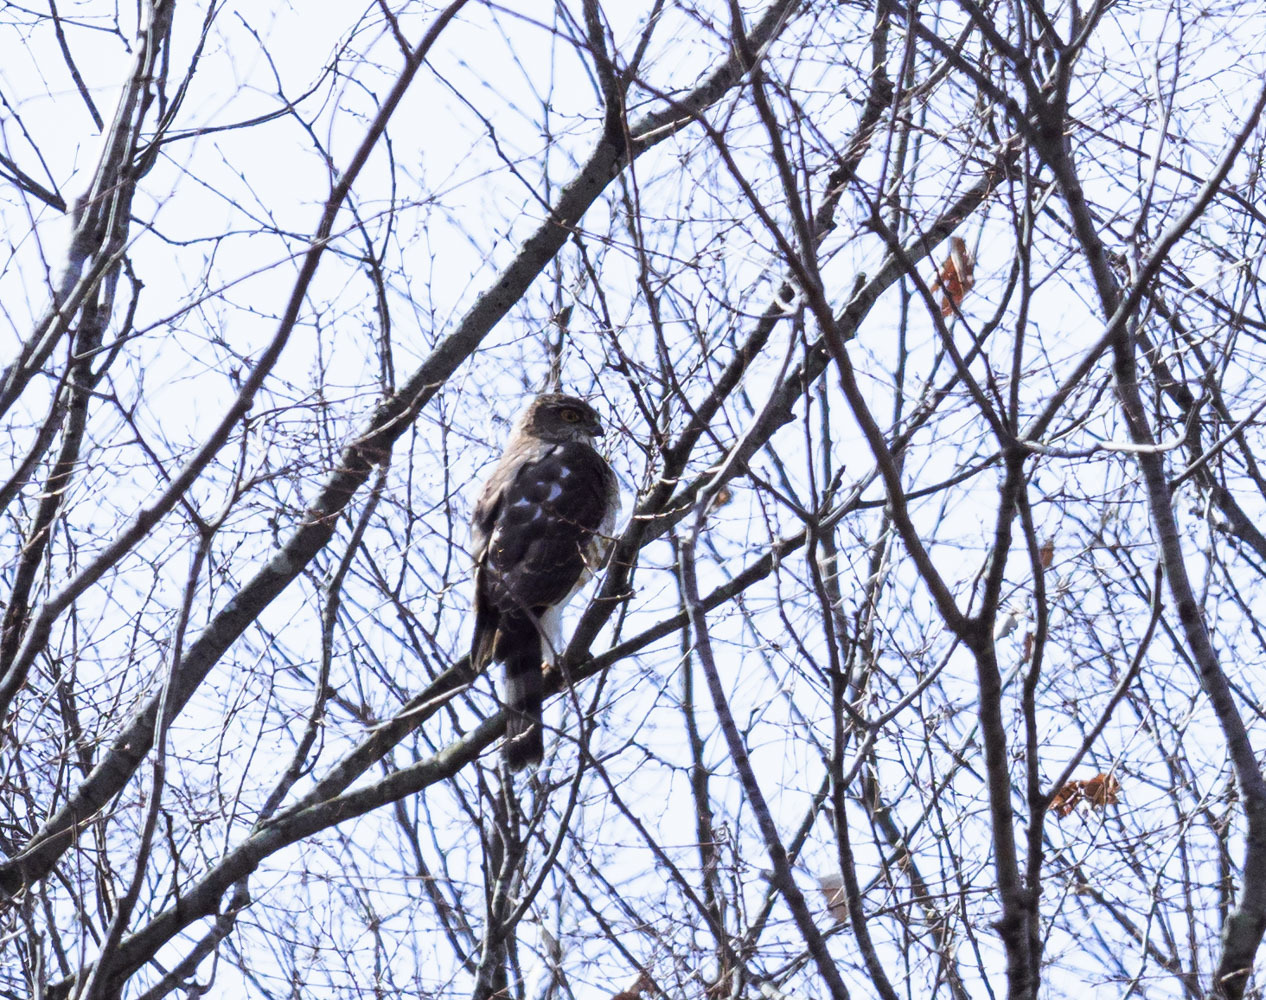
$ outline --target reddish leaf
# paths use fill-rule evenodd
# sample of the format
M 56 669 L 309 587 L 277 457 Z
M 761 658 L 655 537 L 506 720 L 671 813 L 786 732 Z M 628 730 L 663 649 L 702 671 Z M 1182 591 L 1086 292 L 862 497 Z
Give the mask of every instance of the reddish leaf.
M 642 973 L 630 989 L 616 994 L 612 997 L 612 1000 L 640 1000 L 642 994 L 651 988 L 653 984 L 646 973 Z
M 1081 798 L 1081 783 L 1076 780 L 1071 780 L 1060 789 L 1056 793 L 1052 800 L 1051 807 L 1058 816 L 1064 817 L 1071 813 Z
M 1101 773 L 1090 779 L 1069 781 L 1052 797 L 1051 808 L 1060 817 L 1067 816 L 1081 802 L 1085 802 L 1095 809 L 1103 809 L 1110 805 L 1118 805 L 1121 788 L 1119 781 L 1111 774 Z
M 837 922 L 841 924 L 847 922 L 849 915 L 848 906 L 842 877 L 837 874 L 832 874 L 819 878 L 819 885 L 825 899 L 828 911 Z
M 1092 807 L 1102 809 L 1109 805 L 1115 805 L 1119 803 L 1120 785 L 1116 778 L 1109 774 L 1102 773 L 1083 782 L 1082 787 L 1084 798 L 1090 803 Z
M 1052 564 L 1055 544 L 1053 538 L 1049 538 L 1042 546 L 1039 552 L 1039 560 L 1040 564 L 1043 569 L 1049 569 Z
M 942 265 L 939 274 L 932 284 L 931 291 L 942 291 L 940 310 L 942 317 L 949 317 L 961 303 L 966 294 L 974 285 L 974 262 L 963 240 L 959 237 L 954 236 L 950 238 L 950 253 Z

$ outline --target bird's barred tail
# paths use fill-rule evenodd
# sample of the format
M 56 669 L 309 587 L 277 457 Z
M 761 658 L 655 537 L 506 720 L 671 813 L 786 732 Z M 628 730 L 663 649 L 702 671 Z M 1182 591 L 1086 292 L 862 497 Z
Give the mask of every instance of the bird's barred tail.
M 505 633 L 504 628 L 498 643 L 498 657 L 505 663 L 505 683 L 504 698 L 508 713 L 503 753 L 510 770 L 517 771 L 531 764 L 539 763 L 543 755 L 542 711 L 543 689 L 541 637 L 534 624 L 526 631 L 510 636 Z

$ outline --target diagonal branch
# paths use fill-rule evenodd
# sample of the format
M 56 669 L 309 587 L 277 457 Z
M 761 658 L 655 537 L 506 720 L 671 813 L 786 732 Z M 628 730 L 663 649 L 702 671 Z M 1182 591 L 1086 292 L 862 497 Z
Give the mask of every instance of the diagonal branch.
M 187 651 L 171 679 L 174 710 L 179 713 L 221 657 L 268 605 L 293 582 L 332 538 L 340 516 L 435 392 L 467 360 L 562 247 L 588 209 L 629 161 L 693 122 L 698 111 L 719 99 L 742 78 L 739 66 L 727 58 L 677 105 L 648 115 L 632 127 L 629 144 L 618 135 L 604 135 L 571 182 L 562 191 L 550 215 L 525 242 L 518 255 L 398 391 L 380 402 L 364 431 L 351 441 L 303 520 L 278 553 L 221 608 Z M 14 666 L 25 669 L 40 652 L 58 616 L 106 571 L 108 564 L 135 544 L 175 503 L 241 418 L 287 341 L 343 200 L 436 37 L 466 1 L 457 0 L 439 16 L 412 56 L 327 203 L 278 332 L 220 426 L 157 504 L 146 510 L 104 554 L 40 609 Z M 73 841 L 74 832 L 125 786 L 150 749 L 159 700 L 155 695 L 134 715 L 86 780 L 16 856 L 0 867 L 0 890 L 11 894 L 45 876 Z M 794 0 L 777 0 L 750 32 L 753 47 L 767 45 L 798 5 Z

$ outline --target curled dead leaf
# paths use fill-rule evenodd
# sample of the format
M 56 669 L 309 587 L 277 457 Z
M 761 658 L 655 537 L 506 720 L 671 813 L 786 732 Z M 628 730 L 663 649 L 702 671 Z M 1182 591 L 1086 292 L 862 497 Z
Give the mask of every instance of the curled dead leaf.
M 1075 809 L 1078 804 L 1084 802 L 1093 809 L 1104 809 L 1110 805 L 1118 805 L 1120 797 L 1121 786 L 1117 778 L 1109 773 L 1101 773 L 1091 778 L 1080 780 L 1072 779 L 1056 792 L 1051 801 L 1051 809 L 1060 817 L 1065 817 Z
M 1052 538 L 1046 540 L 1039 551 L 1039 563 L 1043 569 L 1049 569 L 1053 561 L 1054 545 L 1054 539 Z
M 848 906 L 842 877 L 837 874 L 830 874 L 819 878 L 819 886 L 825 898 L 828 911 L 838 924 L 845 924 L 849 917 Z
M 722 486 L 714 495 L 709 505 L 709 511 L 713 512 L 729 504 L 733 499 L 733 494 L 731 489 L 727 486 Z
M 942 265 L 938 274 L 930 286 L 932 292 L 941 291 L 940 313 L 942 317 L 950 317 L 961 304 L 967 292 L 974 287 L 974 261 L 967 248 L 964 240 L 954 235 L 950 239 L 950 253 Z
M 612 1000 L 640 1000 L 643 994 L 651 988 L 652 983 L 648 974 L 643 972 L 629 989 L 613 995 Z
M 1121 787 L 1118 781 L 1112 774 L 1101 773 L 1093 778 L 1083 782 L 1083 795 L 1092 807 L 1102 809 L 1109 805 L 1118 805 Z

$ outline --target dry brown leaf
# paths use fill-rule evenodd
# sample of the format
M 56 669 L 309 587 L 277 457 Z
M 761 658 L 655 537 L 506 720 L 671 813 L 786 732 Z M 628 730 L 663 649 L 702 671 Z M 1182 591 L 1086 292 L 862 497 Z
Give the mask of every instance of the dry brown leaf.
M 1080 781 L 1072 780 L 1067 783 L 1060 789 L 1056 793 L 1052 800 L 1051 807 L 1058 817 L 1065 817 L 1074 809 L 1081 796 Z
M 1065 817 L 1081 802 L 1086 802 L 1091 808 L 1102 809 L 1119 803 L 1121 788 L 1119 781 L 1111 774 L 1101 773 L 1090 779 L 1078 780 L 1070 780 L 1052 797 L 1051 808 L 1059 817 Z
M 825 898 L 827 909 L 831 916 L 840 924 L 846 923 L 849 917 L 848 906 L 842 877 L 836 873 L 819 878 L 819 885 Z
M 651 981 L 647 973 L 642 973 L 635 982 L 628 990 L 615 994 L 611 1000 L 640 1000 L 644 992 L 650 989 L 652 985 Z
M 709 511 L 715 511 L 729 504 L 733 498 L 733 494 L 731 490 L 728 486 L 722 486 L 714 495 L 709 506 Z
M 1101 773 L 1096 776 L 1083 782 L 1083 795 L 1092 807 L 1102 809 L 1109 805 L 1118 805 L 1121 787 L 1117 779 L 1110 774 Z
M 1039 552 L 1039 560 L 1040 564 L 1043 569 L 1049 569 L 1053 561 L 1054 547 L 1054 539 L 1050 537 L 1042 546 Z
M 974 261 L 968 251 L 964 240 L 953 235 L 950 239 L 950 253 L 942 265 L 938 275 L 930 287 L 933 292 L 940 290 L 942 294 L 940 310 L 942 317 L 949 317 L 962 302 L 966 294 L 974 285 Z

